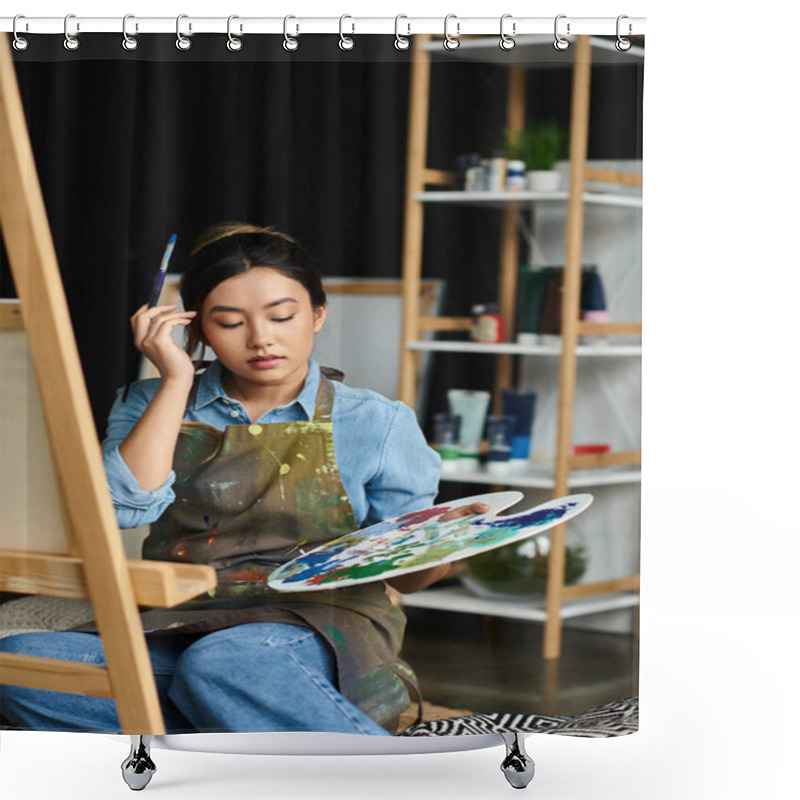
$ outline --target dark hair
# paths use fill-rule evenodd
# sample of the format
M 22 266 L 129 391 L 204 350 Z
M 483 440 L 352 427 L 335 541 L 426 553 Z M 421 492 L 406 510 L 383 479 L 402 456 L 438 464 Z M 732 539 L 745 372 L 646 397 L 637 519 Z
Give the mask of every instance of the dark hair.
M 181 280 L 180 293 L 185 309 L 199 311 L 209 293 L 224 280 L 247 272 L 256 267 L 269 267 L 297 281 L 308 291 L 313 309 L 326 305 L 326 297 L 314 258 L 301 244 L 291 237 L 273 228 L 266 228 L 238 222 L 214 224 L 198 238 L 190 254 L 189 262 Z M 191 356 L 202 339 L 199 314 L 189 326 L 186 349 Z

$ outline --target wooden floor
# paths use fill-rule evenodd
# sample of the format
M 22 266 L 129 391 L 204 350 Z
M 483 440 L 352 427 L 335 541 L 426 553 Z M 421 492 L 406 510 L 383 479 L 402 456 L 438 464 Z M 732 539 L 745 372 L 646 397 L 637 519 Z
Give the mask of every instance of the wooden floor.
M 425 700 L 436 706 L 479 713 L 504 712 L 573 715 L 609 701 L 638 695 L 638 640 L 635 636 L 564 628 L 562 658 L 547 661 L 542 658 L 542 624 L 422 609 L 407 608 L 408 621 L 403 656 L 417 672 Z

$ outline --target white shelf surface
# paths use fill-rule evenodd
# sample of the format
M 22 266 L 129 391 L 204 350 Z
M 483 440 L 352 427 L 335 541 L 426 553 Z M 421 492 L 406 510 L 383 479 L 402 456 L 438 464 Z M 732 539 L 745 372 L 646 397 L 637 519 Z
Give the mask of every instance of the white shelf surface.
M 453 340 L 420 340 L 406 342 L 406 347 L 411 350 L 462 353 L 533 355 L 557 357 L 561 355 L 562 349 L 560 345 L 525 345 L 514 343 L 498 343 L 494 344 Z M 577 345 L 576 350 L 577 356 L 598 357 L 642 356 L 641 344 L 598 344 L 589 345 Z
M 528 599 L 516 601 L 493 600 L 476 596 L 463 587 L 432 588 L 411 594 L 401 596 L 401 602 L 405 607 L 423 608 L 542 622 L 546 622 L 545 598 L 533 600 Z M 601 595 L 565 602 L 561 610 L 561 619 L 568 619 L 600 613 L 635 607 L 639 604 L 638 594 L 628 592 Z
M 478 465 L 461 468 L 442 473 L 440 481 L 524 487 L 529 488 L 552 489 L 555 485 L 552 464 L 536 464 L 528 462 L 523 465 L 509 467 L 508 472 L 489 472 L 485 466 Z M 576 469 L 571 472 L 568 484 L 570 488 L 583 488 L 595 486 L 641 483 L 641 468 L 637 465 L 618 465 L 599 468 Z
M 539 202 L 567 202 L 569 193 L 565 190 L 553 192 L 536 192 L 527 190 L 511 191 L 488 191 L 432 190 L 413 194 L 413 199 L 426 203 L 445 203 L 459 205 L 472 205 L 496 208 L 530 205 Z M 586 204 L 605 205 L 620 207 L 642 208 L 642 197 L 637 194 L 630 194 L 599 192 L 583 192 L 583 199 Z

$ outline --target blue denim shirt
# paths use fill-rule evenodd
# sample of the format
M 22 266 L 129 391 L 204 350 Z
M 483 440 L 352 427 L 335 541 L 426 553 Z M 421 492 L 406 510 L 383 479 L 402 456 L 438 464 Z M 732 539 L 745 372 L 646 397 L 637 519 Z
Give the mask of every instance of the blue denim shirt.
M 332 414 L 334 445 L 341 478 L 360 527 L 431 505 L 438 489 L 441 459 L 426 443 L 413 411 L 399 401 L 392 401 L 370 390 L 352 388 L 334 380 L 335 396 Z M 162 486 L 152 491 L 142 490 L 119 453 L 119 446 L 139 419 L 158 388 L 161 379 L 149 379 L 134 383 L 123 405 L 120 390 L 110 413 L 103 453 L 109 488 L 120 528 L 130 528 L 148 524 L 156 520 L 175 499 L 172 487 L 175 477 L 172 471 Z M 320 376 L 319 364 L 310 359 L 308 375 L 302 392 L 291 403 L 269 410 L 257 420 L 251 420 L 240 402 L 227 396 L 221 382 L 222 368 L 218 361 L 213 362 L 201 377 L 195 399 L 185 414 L 185 420 L 206 423 L 222 431 L 229 425 L 310 420 L 313 416 Z

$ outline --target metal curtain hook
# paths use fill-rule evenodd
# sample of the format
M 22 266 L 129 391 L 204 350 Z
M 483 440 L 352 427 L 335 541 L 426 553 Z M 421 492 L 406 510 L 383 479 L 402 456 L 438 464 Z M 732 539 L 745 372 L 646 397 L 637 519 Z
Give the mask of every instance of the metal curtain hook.
M 445 17 L 444 26 L 444 36 L 445 38 L 443 44 L 444 48 L 448 50 L 456 50 L 460 45 L 460 41 L 448 33 L 448 24 L 450 19 L 457 19 L 457 15 L 453 14 L 449 14 Z M 460 35 L 460 22 L 456 21 L 456 36 Z
M 239 19 L 239 17 L 235 15 L 228 16 L 227 27 L 227 37 L 228 35 L 227 48 L 231 51 L 239 51 L 242 47 L 242 39 L 233 36 L 231 32 L 231 24 L 234 19 Z M 240 34 L 244 28 L 240 23 Z
M 284 35 L 284 39 L 283 46 L 286 51 L 294 51 L 298 48 L 299 44 L 297 39 L 289 36 L 287 31 L 288 21 L 297 19 L 291 15 L 287 15 L 284 19 L 283 31 Z M 295 32 L 296 36 L 299 32 L 299 24 L 295 23 L 296 30 Z
M 353 19 L 350 15 L 345 14 L 340 17 L 339 24 L 339 33 L 340 37 L 339 44 L 340 49 L 347 51 L 352 50 L 355 45 L 354 38 L 343 35 L 343 24 L 345 19 Z M 355 33 L 355 23 L 351 21 L 351 33 Z
M 76 14 L 69 14 L 65 16 L 64 23 L 64 39 L 63 46 L 68 50 L 73 51 L 79 48 L 80 42 L 76 36 L 71 36 L 68 31 L 69 20 L 72 18 L 76 18 Z M 80 29 L 79 23 L 76 23 L 76 34 Z
M 135 50 L 138 46 L 138 41 L 135 36 L 130 36 L 127 32 L 127 21 L 130 19 L 135 19 L 134 15 L 128 14 L 124 16 L 122 24 L 122 35 L 123 33 L 122 47 L 129 51 Z M 135 23 L 135 29 L 138 33 L 138 23 Z
M 17 28 L 17 21 L 20 19 L 25 19 L 24 15 L 19 14 L 14 17 L 12 26 L 13 38 L 13 48 L 18 51 L 23 51 L 27 49 L 29 45 L 28 40 L 24 37 L 18 35 Z M 28 24 L 25 22 L 25 29 L 28 30 Z
M 507 51 L 513 49 L 516 44 L 515 40 L 504 32 L 504 24 L 506 19 L 512 18 L 512 14 L 505 14 L 501 17 L 500 24 L 500 37 L 499 46 L 501 50 Z M 516 36 L 516 23 L 512 21 L 512 34 Z
M 625 15 L 620 15 L 617 19 L 616 30 L 617 40 L 615 44 L 616 48 L 621 52 L 628 51 L 631 47 L 631 40 L 621 35 L 621 21 L 624 19 L 630 19 Z M 632 26 L 629 21 L 628 26 L 628 35 L 630 35 L 632 31 Z
M 560 35 L 558 30 L 559 20 L 568 18 L 563 13 L 556 16 L 554 24 L 554 33 L 555 37 L 554 44 L 555 49 L 559 51 L 565 51 L 569 46 L 569 41 Z M 567 33 L 569 36 L 570 30 L 570 23 L 567 21 Z
M 189 49 L 192 45 L 191 39 L 183 35 L 180 28 L 182 18 L 183 19 L 188 18 L 188 14 L 179 14 L 176 20 L 176 47 L 180 50 L 185 51 Z M 189 24 L 189 32 L 191 35 L 192 28 L 191 21 Z
M 410 42 L 407 36 L 410 36 L 411 32 L 410 27 L 410 23 L 406 22 L 408 30 L 406 36 L 406 37 L 399 35 L 399 21 L 402 19 L 408 19 L 407 15 L 398 15 L 395 19 L 395 40 L 394 45 L 397 50 L 408 50 L 410 46 Z

